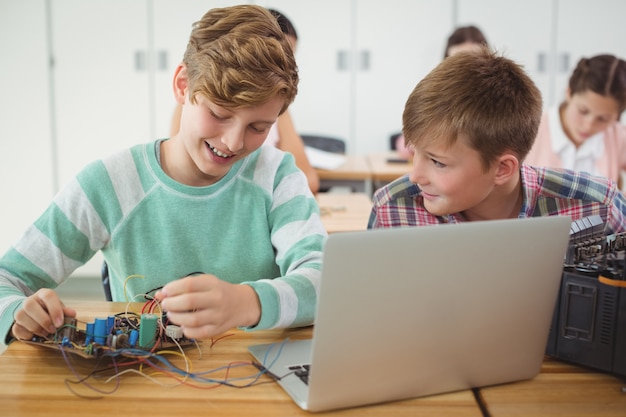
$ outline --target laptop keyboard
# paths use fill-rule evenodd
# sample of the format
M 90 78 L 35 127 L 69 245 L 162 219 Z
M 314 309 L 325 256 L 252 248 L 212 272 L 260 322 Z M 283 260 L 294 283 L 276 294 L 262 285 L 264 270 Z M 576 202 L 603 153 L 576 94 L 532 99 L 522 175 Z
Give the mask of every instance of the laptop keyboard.
M 289 370 L 291 371 L 298 377 L 307 385 L 308 385 L 309 374 L 310 370 L 310 366 L 309 364 L 306 364 L 302 365 L 297 365 L 289 366 Z

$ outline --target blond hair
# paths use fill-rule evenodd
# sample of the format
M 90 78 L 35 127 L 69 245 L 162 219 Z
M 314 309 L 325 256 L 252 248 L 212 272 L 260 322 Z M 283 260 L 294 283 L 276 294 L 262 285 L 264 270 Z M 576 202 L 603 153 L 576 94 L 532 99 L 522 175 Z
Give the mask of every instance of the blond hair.
M 283 97 L 285 101 L 281 114 L 285 111 L 297 95 L 298 71 L 292 50 L 275 17 L 265 8 L 252 5 L 233 6 L 233 7 L 210 9 L 193 27 L 183 61 L 187 69 L 190 100 L 195 103 L 195 96 L 199 93 L 215 104 L 228 108 L 246 107 L 260 105 L 277 96 Z

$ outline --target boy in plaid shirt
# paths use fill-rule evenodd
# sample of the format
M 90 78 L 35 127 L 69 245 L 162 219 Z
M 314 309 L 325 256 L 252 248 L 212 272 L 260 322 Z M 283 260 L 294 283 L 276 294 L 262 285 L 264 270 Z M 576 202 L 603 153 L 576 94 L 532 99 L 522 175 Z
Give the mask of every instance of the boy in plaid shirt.
M 445 59 L 415 87 L 407 101 L 403 115 L 403 133 L 408 145 L 415 151 L 411 173 L 376 191 L 368 228 L 403 227 L 498 219 L 562 215 L 570 216 L 574 220 L 599 214 L 606 224 L 605 234 L 626 232 L 626 201 L 614 182 L 587 173 L 534 167 L 522 164 L 536 137 L 542 111 L 541 93 L 519 65 L 485 48 L 477 52 L 462 53 Z

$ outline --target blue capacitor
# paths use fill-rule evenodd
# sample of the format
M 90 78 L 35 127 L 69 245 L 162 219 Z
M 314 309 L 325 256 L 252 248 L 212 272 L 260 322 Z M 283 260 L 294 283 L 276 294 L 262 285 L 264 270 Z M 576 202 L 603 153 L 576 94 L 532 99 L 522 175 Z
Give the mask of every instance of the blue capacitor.
M 139 336 L 139 332 L 135 329 L 134 329 L 130 331 L 130 333 L 128 343 L 131 345 L 129 346 L 135 347 L 137 343 Z
M 94 334 L 94 322 L 91 322 L 86 324 L 86 331 L 85 346 L 86 346 L 93 342 Z
M 107 319 L 107 335 L 111 333 L 115 326 L 115 316 L 108 316 Z
M 104 345 L 106 341 L 107 331 L 107 319 L 102 319 L 96 318 L 94 328 L 94 341 L 99 344 Z

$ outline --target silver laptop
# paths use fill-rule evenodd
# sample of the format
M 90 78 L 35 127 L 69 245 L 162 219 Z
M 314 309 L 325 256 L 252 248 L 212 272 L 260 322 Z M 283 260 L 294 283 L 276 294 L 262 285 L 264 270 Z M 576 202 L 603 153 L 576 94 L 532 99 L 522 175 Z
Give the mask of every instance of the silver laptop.
M 561 278 L 571 222 L 570 217 L 544 217 L 527 219 L 500 220 L 449 225 L 348 232 L 330 235 L 325 246 L 317 316 L 312 339 L 251 346 L 249 351 L 278 381 L 300 407 L 312 411 L 337 409 L 448 392 L 533 378 L 540 370 Z

